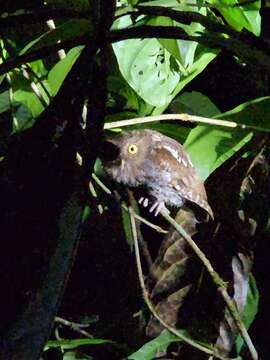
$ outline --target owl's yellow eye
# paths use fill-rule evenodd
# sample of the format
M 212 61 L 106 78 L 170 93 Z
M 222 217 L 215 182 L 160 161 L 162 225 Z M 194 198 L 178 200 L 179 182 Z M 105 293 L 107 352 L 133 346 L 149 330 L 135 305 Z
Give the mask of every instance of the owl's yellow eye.
M 132 144 L 128 146 L 128 152 L 129 154 L 134 155 L 138 152 L 138 148 L 137 145 L 133 144 Z

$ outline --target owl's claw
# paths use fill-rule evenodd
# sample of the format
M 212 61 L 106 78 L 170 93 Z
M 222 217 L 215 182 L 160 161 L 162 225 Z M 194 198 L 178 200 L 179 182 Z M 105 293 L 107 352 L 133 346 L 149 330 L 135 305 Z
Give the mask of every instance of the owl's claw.
M 138 202 L 140 203 L 138 204 L 141 204 L 145 207 L 147 207 L 149 203 L 149 202 L 148 198 L 141 197 Z
M 144 200 L 144 197 L 141 197 L 138 201 L 139 205 L 140 203 L 141 205 Z
M 154 215 L 156 216 L 161 212 L 159 211 L 164 210 L 168 212 L 170 211 L 166 208 L 164 202 L 159 202 L 157 201 L 150 207 L 149 212 L 151 212 L 151 214 L 154 210 Z M 148 198 L 144 197 L 141 197 L 138 201 L 138 203 L 144 206 L 144 207 L 148 207 L 149 203 L 149 202 Z
M 151 207 L 149 210 L 151 212 L 153 212 L 155 209 L 154 215 L 157 216 L 160 212 L 160 211 L 164 209 L 164 210 L 168 211 L 164 203 L 165 202 L 160 202 L 156 201 Z

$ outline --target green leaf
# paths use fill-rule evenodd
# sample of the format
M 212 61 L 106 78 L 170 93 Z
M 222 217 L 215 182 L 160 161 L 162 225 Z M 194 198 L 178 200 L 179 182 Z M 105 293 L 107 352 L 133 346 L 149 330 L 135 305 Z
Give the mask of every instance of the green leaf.
M 215 6 L 225 19 L 228 23 L 230 25 L 238 31 L 240 31 L 244 28 L 258 36 L 260 35 L 261 27 L 261 17 L 259 12 L 261 7 L 261 1 L 259 0 L 246 5 L 240 6 L 240 1 L 236 0 L 208 0 L 208 3 L 215 5 Z
M 173 342 L 177 342 L 181 341 L 179 338 L 169 332 L 170 331 L 164 330 L 158 337 L 142 346 L 139 350 L 129 356 L 128 359 L 135 360 L 150 360 L 154 359 L 157 353 L 166 351 L 167 347 Z M 183 331 L 179 330 L 179 332 L 181 332 L 186 333 Z
M 171 56 L 169 52 L 155 39 L 147 39 L 143 40 L 139 39 L 132 39 L 123 41 L 113 44 L 113 48 L 122 74 L 130 86 L 148 103 L 154 106 L 163 106 L 171 101 L 171 94 L 174 90 L 180 79 L 180 74 L 172 69 L 170 60 Z
M 175 139 L 182 144 L 184 142 L 188 135 L 190 131 L 190 129 L 175 123 L 155 122 L 151 123 L 149 123 L 137 125 L 139 126 L 137 127 L 141 129 L 146 128 L 156 130 L 166 135 Z
M 34 122 L 34 119 L 30 111 L 25 105 L 21 104 L 17 107 L 17 109 L 13 117 L 13 130 L 14 132 L 18 132 L 23 130 L 32 126 Z
M 195 77 L 214 59 L 219 50 L 212 49 L 208 49 L 199 45 L 195 42 L 179 40 L 149 39 L 124 40 L 112 45 L 119 65 L 120 72 L 128 83 L 144 101 L 157 108 L 153 114 L 161 114 L 175 96 Z M 173 25 L 183 28 L 187 33 L 194 34 L 198 31 L 203 29 L 200 25 L 196 24 L 186 25 L 177 23 L 167 18 L 160 16 L 150 20 L 145 20 L 146 24 L 163 25 Z M 114 23 L 114 28 L 124 28 L 133 25 L 129 16 L 125 16 Z M 176 3 L 178 8 L 183 6 Z M 157 1 L 155 5 L 159 5 Z
M 11 104 L 10 93 L 8 90 L 3 92 L 0 95 L 0 113 L 2 113 L 10 109 Z
M 230 129 L 219 126 L 199 125 L 191 131 L 184 145 L 191 157 L 194 164 L 202 178 L 205 179 L 217 168 L 229 158 L 242 148 L 246 143 L 250 141 L 253 135 L 252 131 L 239 128 Z M 262 128 L 269 129 L 270 125 L 268 123 L 267 116 L 270 110 L 270 97 L 264 97 L 240 105 L 228 112 L 215 116 L 216 118 L 230 120 L 242 124 L 261 126 Z
M 268 96 L 259 98 L 243 103 L 239 105 L 233 109 L 222 114 L 216 116 L 217 119 L 224 119 L 238 123 L 246 125 L 250 125 L 252 126 L 259 127 L 263 130 L 270 131 L 270 124 L 268 120 L 268 116 L 270 109 L 270 96 Z
M 57 26 L 55 30 L 51 30 L 43 34 L 30 42 L 20 51 L 20 55 L 27 53 L 30 51 L 37 50 L 42 47 L 50 46 L 51 45 L 56 44 L 59 40 L 64 41 L 75 38 L 82 35 L 87 34 L 92 34 L 92 28 L 89 20 L 81 19 L 74 19 L 70 20 L 59 26 Z
M 251 274 L 250 273 L 249 280 L 249 289 L 247 297 L 247 300 L 242 317 L 243 322 L 246 328 L 248 329 L 252 323 L 258 311 L 259 299 L 259 293 L 256 285 L 256 281 L 253 275 Z M 236 346 L 237 354 L 239 354 L 242 348 L 244 343 L 242 337 L 238 335 L 236 342 Z
M 190 156 L 194 165 L 202 179 L 204 180 L 218 167 L 249 141 L 252 137 L 252 133 L 237 129 L 233 130 L 229 129 L 223 129 L 222 127 L 206 125 L 199 125 L 191 131 L 184 145 Z
M 124 209 L 121 206 L 122 221 L 123 227 L 125 234 L 126 240 L 132 250 L 133 247 L 133 236 L 131 224 L 130 217 L 129 213 Z
M 52 96 L 55 96 L 63 82 L 68 73 L 69 72 L 79 56 L 83 48 L 83 46 L 79 46 L 72 49 L 67 53 L 66 57 L 58 62 L 50 71 L 48 75 L 48 83 L 50 87 Z
M 179 8 L 180 10 L 181 5 L 179 0 L 156 0 L 152 1 L 146 2 L 140 4 L 140 5 L 147 6 L 157 6 L 172 7 L 178 10 Z
M 44 107 L 41 102 L 37 96 L 32 90 L 30 86 L 30 83 L 25 80 L 25 86 L 20 88 L 13 93 L 13 101 L 15 101 L 25 105 L 29 110 L 31 113 L 33 118 L 36 118 L 44 109 Z M 37 87 L 39 92 L 46 103 L 50 102 L 49 101 L 48 97 L 41 84 L 36 84 Z M 48 84 L 44 79 L 43 83 L 46 88 L 50 93 L 50 89 Z
M 46 345 L 44 351 L 48 350 L 48 349 L 61 347 L 63 349 L 72 349 L 76 348 L 80 346 L 91 345 L 98 345 L 108 343 L 114 343 L 110 340 L 94 338 L 86 338 L 88 339 L 82 338 L 84 339 L 79 339 L 65 340 L 67 339 L 61 340 L 49 340 Z
M 175 113 L 185 113 L 206 117 L 212 117 L 220 114 L 220 111 L 216 105 L 206 96 L 199 92 L 194 91 L 190 92 L 185 92 L 175 98 L 171 104 L 170 109 Z
M 194 61 L 195 53 L 198 46 L 198 43 L 194 41 L 171 39 L 159 39 L 160 43 L 180 62 L 181 73 L 185 74 L 192 65 Z M 203 32 L 204 28 L 201 24 L 194 22 L 188 25 L 177 22 L 167 17 L 158 16 L 148 22 L 149 25 L 164 26 L 169 26 L 178 27 L 182 29 L 189 35 L 194 36 L 199 32 Z M 203 15 L 206 15 L 206 8 L 204 7 L 199 9 L 198 7 L 191 7 L 184 2 L 177 2 L 176 8 L 180 11 L 190 11 L 197 12 Z
M 138 113 L 131 117 L 135 117 L 137 115 L 143 116 L 151 114 L 154 107 L 144 101 L 129 85 L 123 78 L 118 70 L 116 75 L 109 75 L 108 80 L 108 89 L 112 96 L 113 97 L 117 94 L 127 100 L 126 105 L 123 107 L 129 109 L 133 109 Z M 109 116 L 113 117 L 112 115 Z M 116 116 L 117 119 L 117 113 Z M 112 121 L 114 120 L 109 120 Z
M 43 80 L 44 85 L 51 96 L 55 96 L 57 92 L 62 84 L 65 78 L 80 54 L 82 47 L 80 46 L 70 50 L 67 54 L 65 58 L 59 61 L 49 72 L 47 80 Z M 13 77 L 12 87 L 19 88 L 13 92 L 13 101 L 18 102 L 25 105 L 31 112 L 33 118 L 35 118 L 41 114 L 44 109 L 42 104 L 37 96 L 32 90 L 29 82 L 24 79 L 17 77 L 18 78 Z M 43 99 L 48 103 L 49 101 L 48 97 L 41 84 L 37 83 L 36 85 Z M 27 127 L 31 126 L 34 122 L 30 122 Z
M 190 81 L 191 81 L 204 70 L 207 65 L 216 57 L 219 52 L 219 50 L 215 49 L 209 49 L 202 47 L 199 45 L 196 50 L 194 63 L 192 65 L 189 69 L 186 74 L 182 74 L 181 78 L 178 84 L 171 95 L 172 100 Z M 156 107 L 152 114 L 157 115 L 163 113 L 166 108 L 167 108 L 168 104 L 164 106 L 160 107 Z

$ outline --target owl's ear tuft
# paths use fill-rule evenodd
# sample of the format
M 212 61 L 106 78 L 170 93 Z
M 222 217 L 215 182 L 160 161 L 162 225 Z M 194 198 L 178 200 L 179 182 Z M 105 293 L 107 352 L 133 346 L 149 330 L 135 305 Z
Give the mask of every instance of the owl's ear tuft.
M 120 152 L 120 148 L 111 141 L 108 139 L 109 140 L 104 140 L 102 144 L 101 149 L 99 154 L 102 161 L 108 162 L 116 160 L 119 156 Z

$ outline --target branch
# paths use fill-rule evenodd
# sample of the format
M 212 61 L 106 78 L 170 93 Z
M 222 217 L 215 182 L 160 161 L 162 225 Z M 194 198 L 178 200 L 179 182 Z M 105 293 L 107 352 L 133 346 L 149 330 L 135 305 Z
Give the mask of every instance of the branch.
M 110 129 L 117 128 L 125 126 L 131 126 L 136 124 L 153 122 L 160 121 L 166 121 L 171 120 L 187 122 L 207 124 L 215 126 L 221 126 L 231 128 L 238 128 L 256 131 L 266 132 L 270 132 L 270 129 L 266 129 L 262 127 L 243 124 L 238 123 L 231 121 L 219 119 L 215 119 L 181 113 L 182 114 L 166 114 L 134 118 L 130 119 L 117 121 L 113 122 L 109 122 L 104 124 L 104 130 Z
M 135 38 L 152 38 L 173 39 L 194 41 L 211 48 L 220 48 L 229 51 L 238 56 L 243 60 L 253 63 L 265 70 L 270 71 L 270 58 L 266 53 L 240 41 L 240 40 L 232 38 L 225 38 L 224 34 L 216 33 L 212 33 L 202 34 L 198 36 L 193 36 L 186 33 L 180 27 L 162 26 L 157 26 L 144 25 L 122 29 L 111 31 L 108 35 L 108 41 L 115 42 Z
M 90 36 L 84 35 L 73 39 L 69 40 L 58 43 L 48 46 L 42 47 L 37 50 L 18 56 L 5 61 L 4 63 L 0 65 L 0 75 L 5 73 L 25 63 L 37 60 L 41 58 L 52 54 L 61 49 L 69 49 L 81 45 L 85 45 L 87 41 L 90 41 Z
M 153 229 L 159 233 L 167 234 L 165 233 L 169 232 L 165 230 L 161 228 L 161 227 L 150 222 L 139 215 L 138 214 L 134 214 L 135 218 L 146 225 Z M 93 179 L 102 190 L 107 194 L 113 197 L 113 195 L 110 189 L 93 173 L 92 172 L 92 177 Z M 125 210 L 127 212 L 129 212 L 129 210 L 127 206 L 123 203 L 120 203 L 121 208 Z M 119 202 L 116 198 L 114 195 L 114 199 L 118 202 Z
M 175 221 L 168 213 L 167 211 L 162 210 L 161 214 L 166 221 L 172 225 L 175 229 L 187 242 L 201 261 L 207 270 L 214 282 L 217 286 L 220 293 L 223 298 L 230 313 L 239 331 L 249 350 L 252 360 L 258 360 L 258 355 L 256 350 L 248 333 L 246 328 L 242 321 L 241 316 L 234 302 L 230 297 L 227 291 L 227 285 L 213 268 L 211 263 L 193 240 L 189 234 L 184 230 L 182 226 Z
M 173 20 L 185 24 L 190 24 L 191 22 L 195 22 L 199 23 L 204 26 L 207 30 L 221 34 L 223 33 L 229 35 L 233 38 L 250 45 L 254 46 L 258 49 L 268 53 L 270 52 L 270 46 L 268 42 L 262 38 L 259 38 L 248 32 L 240 32 L 235 30 L 231 27 L 221 23 L 219 21 L 215 20 L 196 12 L 192 11 L 179 11 L 169 8 L 162 6 L 145 6 L 139 5 L 137 7 L 139 15 L 148 14 L 146 15 L 160 16 L 164 16 L 168 17 Z
M 132 230 L 136 260 L 137 269 L 140 285 L 142 290 L 143 298 L 154 317 L 169 331 L 176 336 L 181 340 L 187 344 L 207 354 L 219 359 L 226 360 L 230 360 L 221 356 L 216 353 L 215 349 L 211 349 L 199 344 L 194 340 L 189 337 L 187 337 L 176 329 L 168 324 L 159 316 L 154 307 L 149 297 L 148 291 L 146 290 L 140 257 L 138 241 L 135 219 L 135 213 L 131 206 L 129 209 Z
M 221 23 L 213 20 L 199 13 L 192 11 L 178 11 L 171 8 L 166 7 L 162 6 L 146 6 L 140 5 L 136 7 L 139 11 L 138 10 L 138 15 L 144 15 L 142 14 L 157 16 L 163 16 L 168 17 L 173 20 L 185 24 L 190 24 L 191 22 L 195 22 L 199 23 L 209 30 L 220 33 L 226 33 L 230 35 L 236 35 L 236 32 L 232 28 Z
M 93 14 L 90 12 L 78 12 L 73 10 L 61 9 L 52 9 L 50 10 L 38 10 L 29 12 L 25 14 L 17 15 L 10 15 L 6 17 L 0 17 L 0 29 L 2 30 L 8 27 L 15 27 L 22 24 L 35 24 L 43 22 L 52 18 L 57 19 L 86 19 Z
M 93 335 L 92 335 L 87 331 L 83 329 L 86 328 L 90 326 L 90 324 L 84 324 L 76 323 L 72 321 L 69 321 L 65 319 L 58 316 L 56 316 L 54 320 L 56 322 L 54 323 L 59 323 L 66 326 L 70 328 L 74 331 L 79 333 L 84 336 L 88 338 L 93 338 Z

